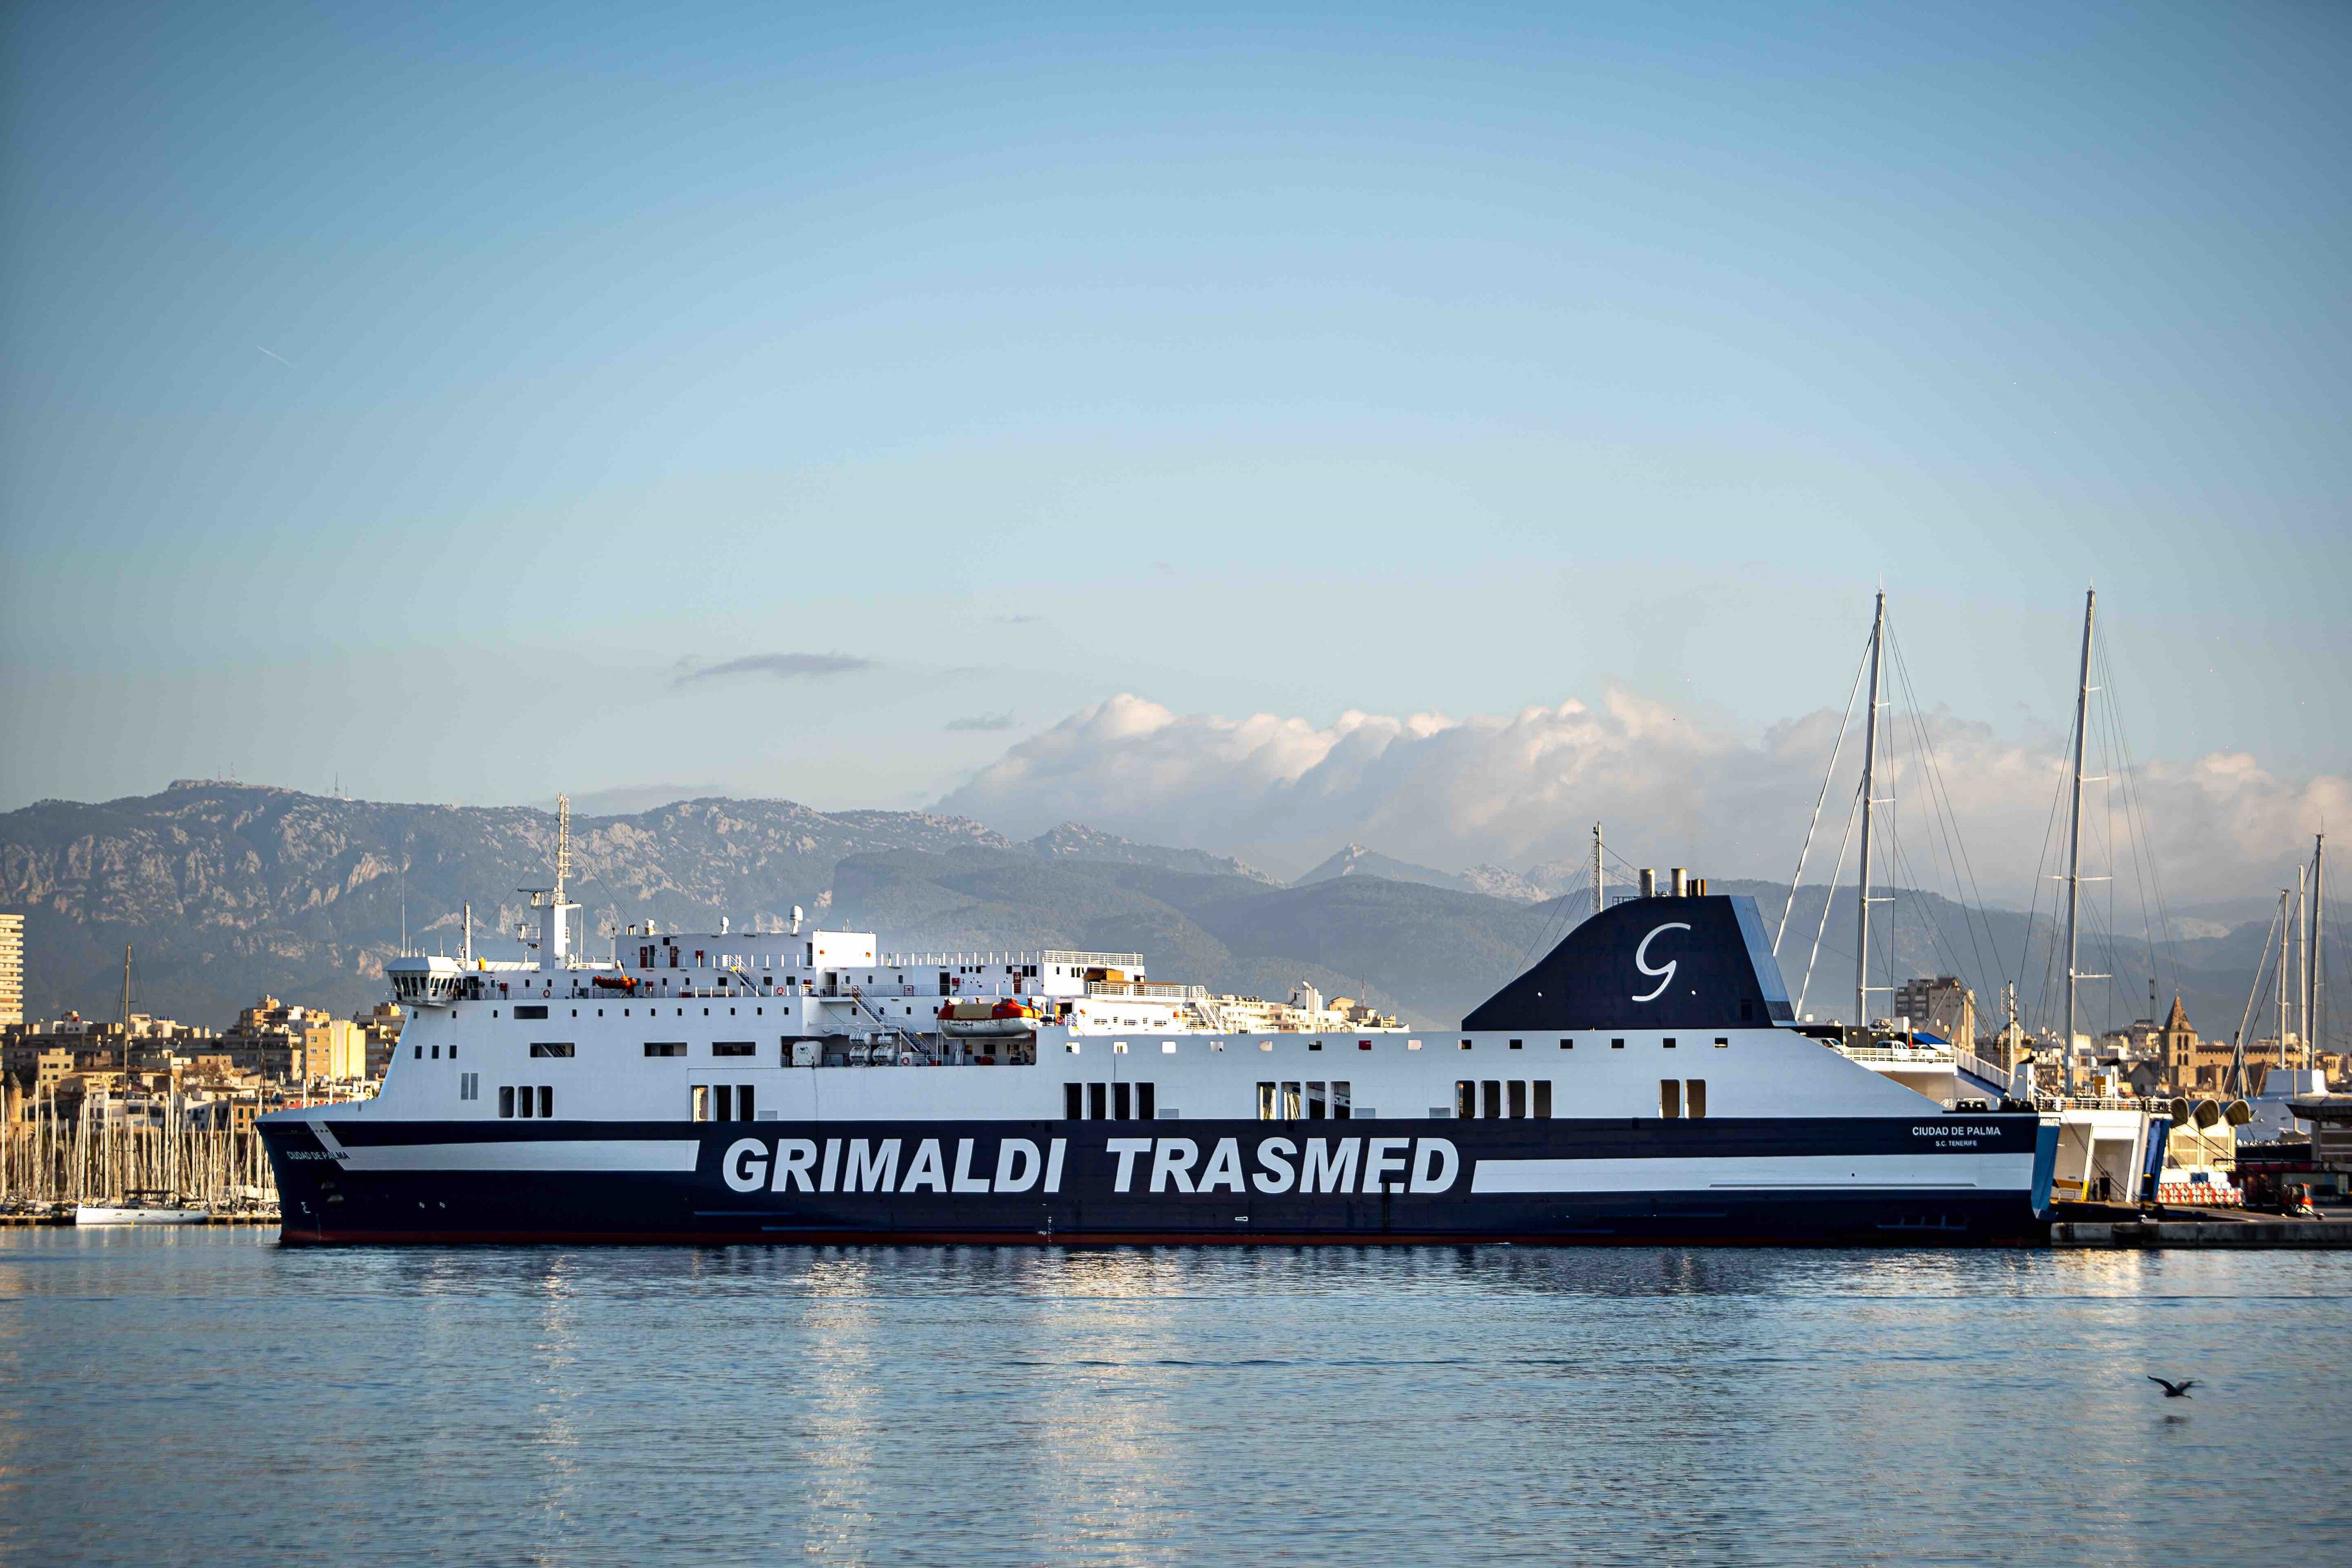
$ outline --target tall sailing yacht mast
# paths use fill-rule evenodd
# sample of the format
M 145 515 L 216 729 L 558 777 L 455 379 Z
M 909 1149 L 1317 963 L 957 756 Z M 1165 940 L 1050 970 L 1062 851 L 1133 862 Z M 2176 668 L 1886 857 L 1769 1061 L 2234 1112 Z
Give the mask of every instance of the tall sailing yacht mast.
M 1884 646 L 1885 596 L 1883 589 L 1877 592 L 1870 651 L 1869 695 L 1865 723 L 1865 747 L 1863 760 L 1860 862 L 1857 888 L 1857 992 L 1855 1026 L 1866 1030 L 1869 1024 L 1867 972 L 1870 932 L 1873 819 L 1874 800 L 1874 776 Z
M 2073 749 L 2065 927 L 2066 958 L 2066 1026 L 2064 1050 L 2070 1061 L 2074 1052 L 2077 1026 L 2079 979 L 2108 977 L 2079 971 L 2079 922 L 2080 860 L 2084 754 L 2095 604 L 2095 588 L 2086 590 L 2086 596 Z
M 2312 872 L 2312 884 L 2305 988 L 2305 1034 L 2307 1065 L 2316 1065 L 2323 1019 L 2323 982 L 2322 945 L 2324 937 L 2324 854 L 2325 832 L 2315 835 Z

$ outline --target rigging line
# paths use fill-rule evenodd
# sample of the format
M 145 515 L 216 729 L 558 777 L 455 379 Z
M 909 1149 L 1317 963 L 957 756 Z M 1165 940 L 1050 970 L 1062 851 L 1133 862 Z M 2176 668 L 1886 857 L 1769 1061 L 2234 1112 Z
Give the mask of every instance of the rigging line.
M 2147 904 L 2146 862 L 2133 810 L 2128 760 L 2116 726 L 2112 694 L 2102 706 L 2102 747 L 2110 781 L 2105 789 L 2111 819 L 2116 800 L 2120 797 L 2124 814 L 2123 831 L 2132 862 L 2135 887 L 2142 920 L 2142 954 L 2149 969 L 2160 968 Z M 2110 918 L 2110 970 L 2120 973 L 2121 965 L 2113 953 L 2119 933 Z M 2110 679 L 2103 660 L 2100 668 L 2103 685 Z M 2114 833 L 2112 820 L 2109 826 L 2110 842 Z M 2108 894 L 2112 910 L 2113 888 Z
M 2284 915 L 2284 901 L 2281 900 L 2280 909 L 2273 915 L 2266 929 L 2263 946 L 2236 1041 L 2237 1053 L 2242 1058 L 2251 1044 L 2246 1039 L 2258 1005 L 2268 994 L 2263 978 L 2270 967 L 2280 921 Z
M 1934 824 L 1942 836 L 1947 864 L 1950 867 L 1956 894 L 1963 892 L 1962 864 L 1967 863 L 1964 837 L 1959 833 L 1957 812 L 1942 778 L 1939 761 L 1926 726 L 1924 713 L 1898 641 L 1895 643 L 1896 675 L 1909 705 L 1908 717 L 1921 765 L 1921 774 L 1928 792 Z M 1960 913 L 1980 974 L 1999 973 L 1998 964 L 1985 964 L 1983 947 L 1977 943 L 1977 925 L 1982 913 L 1964 903 Z M 1972 864 L 1967 866 L 1965 894 L 1981 904 L 1981 894 L 1975 883 Z M 1991 943 L 1989 923 L 1984 929 L 1988 945 Z
M 1771 951 L 1777 959 L 1809 853 L 1842 751 L 1853 711 L 1869 660 L 1870 638 L 1866 636 L 1827 768 L 1799 858 L 1780 925 L 1775 934 Z
M 2145 900 L 2152 888 L 2156 903 L 2156 922 L 2149 938 L 2152 966 L 2158 967 L 2159 977 L 2168 968 L 2177 992 L 2180 982 L 2180 967 L 2156 852 L 2150 836 L 2144 798 L 2119 703 L 2115 699 L 2116 680 L 2106 662 L 2107 643 L 2101 643 L 2097 650 L 2102 682 L 2109 695 L 2105 706 L 2121 759 L 2129 830 L 2135 847 L 2135 867 L 2143 867 L 2145 882 L 2141 889 L 2144 929 L 2147 925 Z
M 2070 775 L 2067 758 L 2071 755 L 2074 726 L 2071 712 L 2063 748 L 2057 760 L 2051 809 L 2045 825 L 2045 834 L 2033 875 L 2028 919 L 2021 942 L 2019 971 L 2021 980 L 2024 976 L 2038 920 L 2040 899 L 2062 809 L 2065 800 Z M 2045 963 L 2036 1006 L 2046 1017 L 2050 1009 L 2056 954 L 2056 934 L 2054 929 L 2045 940 Z M 2053 901 L 2053 923 L 2057 915 Z
M 1856 821 L 1861 812 L 1861 789 L 1857 784 L 1853 805 L 1850 808 L 1845 834 L 1842 838 L 1839 853 L 1831 882 L 1824 894 L 1821 919 L 1806 968 L 1796 1009 L 1801 1021 L 1803 1016 L 1802 1004 L 1809 991 L 1811 979 L 1820 953 L 1822 936 L 1825 932 Z

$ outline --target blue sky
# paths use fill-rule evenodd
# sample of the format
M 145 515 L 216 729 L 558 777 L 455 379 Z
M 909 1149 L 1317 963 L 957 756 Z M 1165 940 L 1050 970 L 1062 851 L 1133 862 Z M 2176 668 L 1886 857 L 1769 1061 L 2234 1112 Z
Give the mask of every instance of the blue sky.
M 927 802 L 1070 711 L 1127 691 L 1185 714 L 1499 713 L 1625 688 L 1738 735 L 1841 701 L 1874 585 L 1889 588 L 1922 693 L 2021 743 L 2063 725 L 2082 586 L 2096 578 L 2138 749 L 2179 759 L 2242 749 L 2287 779 L 2351 768 L 2347 548 L 2352 15 L 2338 6 L 1431 7 L 1328 16 L 1264 8 L 190 7 L 23 5 L 5 12 L 0 202 L 0 804 L 149 792 L 177 774 L 216 774 L 388 798 L 500 801 L 665 781 L 847 806 Z

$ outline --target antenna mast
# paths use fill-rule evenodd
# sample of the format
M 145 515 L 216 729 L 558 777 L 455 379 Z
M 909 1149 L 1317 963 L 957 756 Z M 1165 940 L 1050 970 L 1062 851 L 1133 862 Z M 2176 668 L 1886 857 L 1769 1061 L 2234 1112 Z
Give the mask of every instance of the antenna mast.
M 2066 950 L 2067 959 L 2065 1051 L 2071 1061 L 2077 1030 L 2077 981 L 2085 977 L 2078 971 L 2079 936 L 2079 865 L 2086 722 L 2096 590 L 2086 590 L 2085 607 L 2073 753 L 2066 905 Z
M 1601 824 L 1596 821 L 1592 830 L 1593 845 L 1591 869 L 1591 884 L 1595 916 L 1605 909 L 1605 873 L 1604 869 Z
M 1871 643 L 1868 706 L 1865 722 L 1865 746 L 1863 762 L 1862 789 L 1861 858 L 1857 891 L 1857 980 L 1856 1027 L 1867 1028 L 1869 1021 L 1867 974 L 1870 928 L 1872 847 L 1874 772 L 1884 643 L 1885 594 L 1883 589 L 1877 592 Z
M 564 904 L 570 856 L 569 831 L 571 810 L 568 794 L 560 794 L 558 800 L 558 831 L 553 902 L 559 906 Z

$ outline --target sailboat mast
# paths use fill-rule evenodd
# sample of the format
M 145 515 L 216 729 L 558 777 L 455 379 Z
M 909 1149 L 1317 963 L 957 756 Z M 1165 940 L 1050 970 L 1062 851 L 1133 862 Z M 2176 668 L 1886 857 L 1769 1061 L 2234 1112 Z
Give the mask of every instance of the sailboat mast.
M 2095 619 L 2095 590 L 2086 591 L 2086 596 L 2073 751 L 2066 904 L 2066 1028 L 2064 1048 L 2071 1060 L 2077 1030 L 2079 931 L 2079 868 L 2087 706 Z
M 2283 889 L 2281 895 L 2281 912 L 2279 920 L 2278 985 L 2277 1066 L 2284 1071 L 2288 1065 L 2287 1042 L 2290 1017 L 2290 998 L 2293 993 L 2289 967 L 2291 904 L 2292 890 Z
M 2310 1065 L 2316 1065 L 2317 1042 L 2323 1025 L 2323 971 L 2322 948 L 2324 937 L 2324 832 L 2315 836 L 2311 904 L 2305 1037 Z
M 2307 868 L 2298 865 L 2294 917 L 2295 954 L 2294 993 L 2295 1015 L 2294 1028 L 2298 1041 L 2307 1043 L 2309 1036 L 2308 995 L 2310 956 L 2306 937 L 2308 887 Z
M 1867 972 L 1869 949 L 1874 771 L 1884 645 L 1885 591 L 1877 592 L 1871 643 L 1869 691 L 1862 781 L 1861 854 L 1857 890 L 1857 995 L 1855 1024 L 1865 1029 L 1869 1023 Z
M 121 1011 L 121 1092 L 126 1106 L 128 1102 L 131 1062 L 131 972 L 132 950 L 131 944 L 126 943 L 122 976 Z

